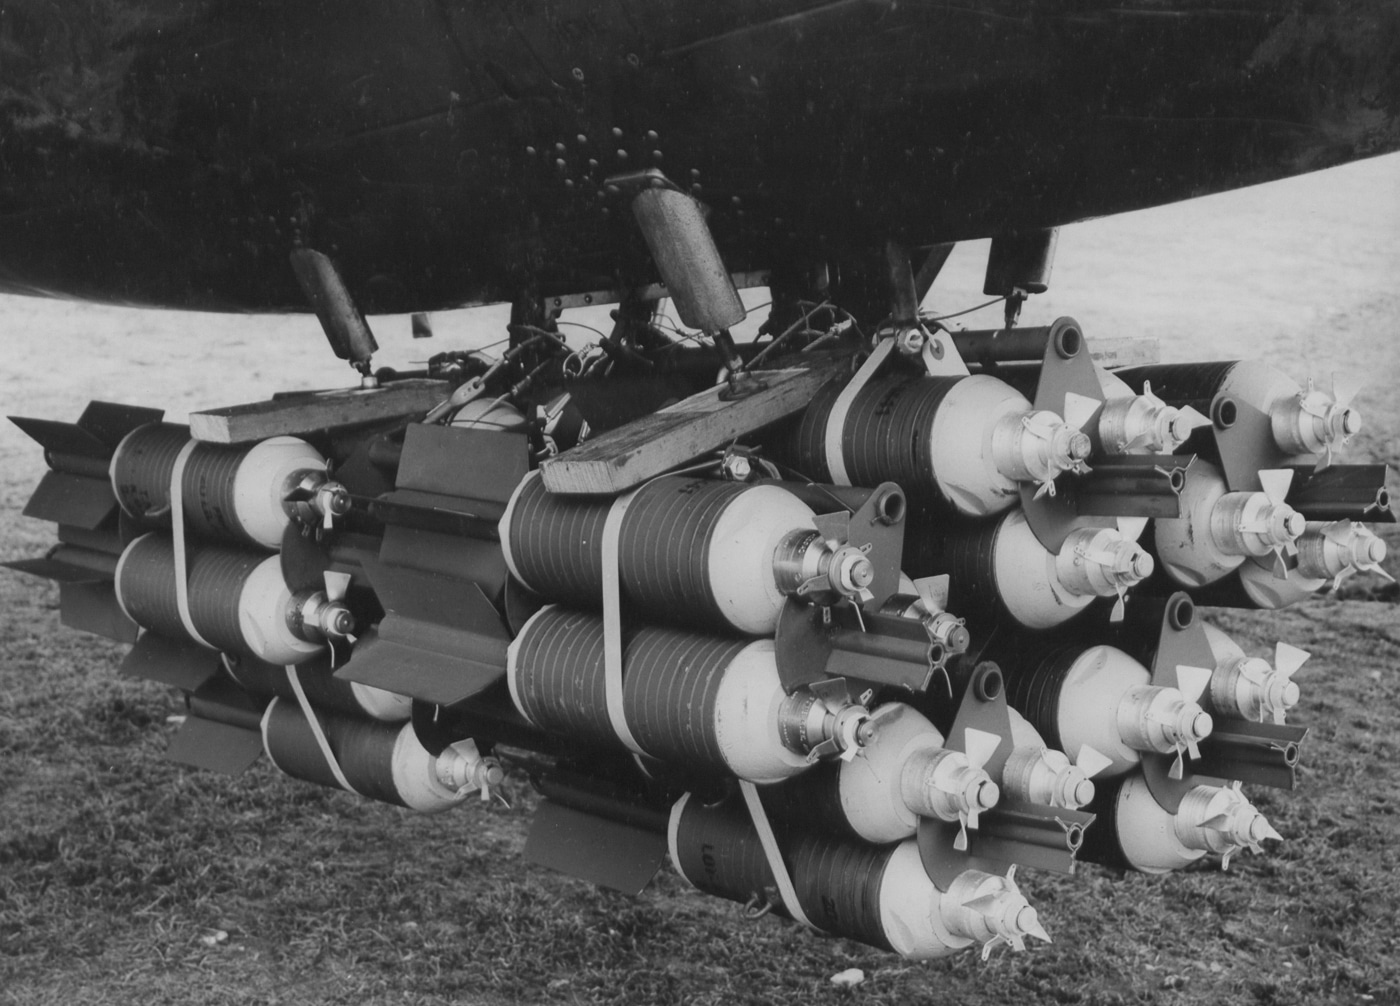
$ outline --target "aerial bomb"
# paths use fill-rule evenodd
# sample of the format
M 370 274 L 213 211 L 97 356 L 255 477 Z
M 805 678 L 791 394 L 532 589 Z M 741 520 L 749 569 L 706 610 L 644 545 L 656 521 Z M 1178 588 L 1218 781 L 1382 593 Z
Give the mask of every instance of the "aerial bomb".
M 802 912 L 819 929 L 895 952 L 909 960 L 934 960 L 980 944 L 985 955 L 999 943 L 1023 950 L 1028 937 L 1050 942 L 1037 914 L 1010 877 L 969 869 L 956 877 L 945 892 L 935 887 L 925 871 L 915 839 L 892 845 L 872 846 L 809 834 L 791 834 L 782 843 L 782 853 Z M 672 809 L 668 839 L 673 866 L 690 884 L 711 894 L 744 903 L 767 899 L 775 881 L 758 836 L 742 811 L 731 806 L 705 807 L 688 793 Z M 785 906 L 775 903 L 774 910 L 787 913 Z
M 1173 405 L 1190 406 L 1218 421 L 1233 422 L 1233 411 L 1242 405 L 1265 414 L 1273 446 L 1283 454 L 1323 454 L 1326 459 L 1362 428 L 1361 415 L 1349 405 L 1356 389 L 1334 386 L 1330 392 L 1316 388 L 1310 378 L 1305 388 L 1261 360 L 1149 365 L 1115 371 L 1119 379 L 1138 391 L 1149 385 L 1158 396 Z M 1214 455 L 1207 435 L 1191 438 L 1186 449 Z M 1228 403 L 1225 416 L 1220 414 L 1222 404 Z
M 867 596 L 874 573 L 870 560 L 857 548 L 823 538 L 812 509 L 778 484 L 752 485 L 671 475 L 649 482 L 623 502 L 550 493 L 535 473 L 518 486 L 500 522 L 500 537 L 507 564 L 515 578 L 540 595 L 578 607 L 601 606 L 605 562 L 616 561 L 622 593 L 635 611 L 652 619 L 756 635 L 772 634 L 786 598 L 796 595 L 829 601 Z M 626 507 L 618 520 L 615 561 L 604 554 L 605 528 L 615 507 Z
M 978 828 L 980 813 L 996 808 L 1003 795 L 1015 801 L 1077 809 L 1093 798 L 1094 786 L 1089 777 L 1107 762 L 1085 748 L 1089 768 L 1071 763 L 1063 753 L 1049 749 L 1026 721 L 1010 709 L 1012 752 L 999 776 L 991 776 L 984 766 L 1002 740 L 995 735 L 972 730 L 964 751 L 947 749 L 942 733 L 921 714 L 906 704 L 895 702 L 878 707 L 872 714 L 873 736 L 857 758 L 818 767 L 812 771 L 764 792 L 764 800 L 777 817 L 796 826 L 815 827 L 880 845 L 914 836 L 920 816 Z
M 167 535 L 152 532 L 135 539 L 123 552 L 115 571 L 115 595 L 124 613 L 140 626 L 174 639 L 188 639 L 215 649 L 248 653 L 270 664 L 298 664 L 324 651 L 328 639 L 343 638 L 353 632 L 354 618 L 343 602 L 331 596 L 335 589 L 292 592 L 285 583 L 277 557 L 221 545 L 201 545 L 190 550 L 188 562 L 188 624 L 180 609 L 175 546 Z
M 1008 620 L 1028 629 L 1047 629 L 1071 619 L 1098 597 L 1120 596 L 1153 573 L 1153 559 L 1131 537 L 1115 528 L 1081 528 L 1071 531 L 1057 552 L 1051 552 L 1037 539 L 1022 510 L 1016 509 L 995 521 L 967 525 L 931 519 L 911 526 L 907 533 L 905 565 L 913 575 L 948 574 L 950 604 L 955 610 L 971 614 L 975 621 L 986 624 Z
M 792 822 L 819 822 L 839 832 L 881 845 L 913 836 L 920 816 L 977 826 L 978 814 L 997 805 L 1000 789 L 982 766 L 997 747 L 999 738 L 988 734 L 982 750 L 963 752 L 945 748 L 943 735 L 922 715 L 908 705 L 896 702 L 883 705 L 871 715 L 872 736 L 859 757 L 822 767 L 764 793 L 779 815 Z
M 184 519 L 192 531 L 207 537 L 231 539 L 271 549 L 278 548 L 287 527 L 295 520 L 305 523 L 322 522 L 349 510 L 349 494 L 326 476 L 326 459 L 312 445 L 292 436 L 273 437 L 250 446 L 232 446 L 192 441 L 187 426 L 153 422 L 132 430 L 117 446 L 110 461 L 111 486 L 122 509 L 137 522 L 169 524 L 172 502 L 171 493 L 176 464 L 188 447 L 180 481 Z
M 828 385 L 819 392 L 784 442 L 775 445 L 774 454 L 811 478 L 840 484 L 875 485 L 887 480 L 897 482 L 913 500 L 946 511 L 979 518 L 1004 511 L 1017 503 L 1022 483 L 1049 485 L 1063 472 L 1079 469 L 1092 451 L 1089 437 L 1051 411 L 1037 411 L 1021 393 L 995 377 L 976 375 L 963 377 L 879 377 L 867 383 L 848 399 L 840 382 Z
M 1387 553 L 1386 543 L 1363 524 L 1340 520 L 1330 522 L 1310 521 L 1294 544 L 1295 554 L 1285 554 L 1281 569 L 1276 556 L 1253 557 L 1240 565 L 1235 572 L 1207 587 L 1193 591 L 1193 599 L 1203 604 L 1227 607 L 1277 609 L 1297 603 L 1322 590 L 1339 587 L 1350 576 L 1362 572 L 1374 573 L 1388 580 L 1394 579 L 1380 566 Z
M 411 724 L 396 725 L 334 713 L 314 711 L 336 765 L 329 763 L 311 724 L 297 702 L 278 697 L 268 705 L 261 722 L 264 747 L 273 764 L 289 776 L 333 788 L 347 788 L 356 794 L 428 814 L 448 809 L 471 796 L 488 792 L 504 778 L 498 762 L 481 756 L 474 744 L 462 743 L 450 746 L 437 756 L 430 754 L 419 742 Z
M 728 773 L 756 783 L 774 782 L 808 769 L 815 751 L 855 752 L 873 736 L 868 712 L 856 702 L 824 699 L 805 689 L 788 696 L 780 684 L 772 640 L 745 641 L 646 625 L 623 634 L 621 714 L 640 750 L 657 758 Z M 604 623 L 599 616 L 550 605 L 533 615 L 508 647 L 507 678 L 512 700 L 521 714 L 538 728 L 614 745 L 623 740 L 610 714 L 606 680 Z
M 1276 570 L 1284 563 L 1283 552 L 1291 548 L 1307 527 L 1305 518 L 1284 501 L 1291 474 L 1287 469 L 1259 473 L 1265 489 L 1259 492 L 1229 492 L 1219 469 L 1205 462 L 1195 463 L 1181 493 L 1181 516 L 1176 518 L 1156 518 L 1148 535 L 1167 590 L 1200 588 L 1221 579 L 1251 558 L 1271 557 Z
M 1212 717 L 1178 688 L 1152 685 L 1149 671 L 1125 652 L 1104 644 L 1089 647 L 1066 646 L 1043 653 L 998 655 L 1007 682 L 1007 700 L 1042 736 L 1047 744 L 1077 761 L 1086 745 L 1110 760 L 1101 773 L 1106 777 L 1123 774 L 1139 763 L 1144 753 L 1195 753 L 1198 744 L 1211 733 Z
M 1097 814 L 1094 825 L 1088 829 L 1078 857 L 1084 861 L 1157 875 L 1182 868 L 1210 854 L 1222 856 L 1222 868 L 1228 868 L 1229 858 L 1242 849 L 1261 851 L 1263 841 L 1283 838 L 1236 786 L 1195 785 L 1184 794 L 1175 813 L 1162 807 L 1142 776 L 1136 773 L 1103 785 L 1089 809 Z
M 1108 644 L 1104 618 L 1058 628 L 1097 600 L 1188 587 L 1195 600 L 1276 607 L 1381 566 L 1386 545 L 1354 520 L 1385 504 L 1379 467 L 1320 473 L 1284 463 L 1304 447 L 1326 457 L 1358 425 L 1353 413 L 1307 389 L 1250 414 L 1251 385 L 1227 386 L 1241 423 L 1207 436 L 1201 427 L 1227 383 L 1210 385 L 1210 401 L 1179 397 L 1155 376 L 1132 381 L 1065 371 L 1064 416 L 1042 411 L 997 377 L 877 376 L 883 353 L 853 382 L 824 387 L 803 412 L 757 369 L 699 401 L 719 409 L 693 461 L 677 446 L 628 471 L 631 454 L 599 461 L 618 497 L 554 494 L 525 466 L 553 451 L 541 429 L 590 374 L 548 373 L 555 342 L 544 336 L 507 388 L 477 361 L 448 361 L 478 374 L 428 407 L 428 422 L 454 423 L 454 479 L 433 479 L 437 456 L 406 455 L 397 440 L 436 441 L 414 424 L 341 425 L 315 434 L 359 497 L 345 527 L 333 526 L 351 501 L 311 444 L 284 436 L 238 448 L 196 444 L 182 427 L 146 426 L 155 410 L 96 409 L 86 426 L 26 421 L 55 468 L 35 494 L 34 512 L 60 524 L 58 548 L 17 566 L 61 581 L 64 619 L 126 640 L 145 627 L 135 668 L 193 691 L 185 746 L 218 742 L 241 759 L 260 744 L 287 775 L 428 812 L 494 793 L 504 771 L 491 752 L 525 769 L 545 797 L 526 857 L 605 884 L 635 889 L 669 850 L 683 876 L 705 891 L 808 919 L 819 928 L 919 959 L 1047 937 L 1015 882 L 1011 864 L 1066 871 L 1082 839 L 1081 859 L 1156 873 L 1260 845 L 1278 834 L 1225 776 L 1279 787 L 1292 783 L 1301 726 L 1283 724 L 1300 699 L 1293 676 L 1308 655 L 1282 643 L 1269 660 L 1251 656 L 1210 625 L 1200 634 L 1164 619 L 1151 670 Z M 1059 474 L 1084 471 L 1090 448 L 1105 458 L 1099 476 L 1058 483 L 1087 518 L 1140 491 L 1139 481 L 1102 476 L 1128 464 L 1111 456 L 1182 452 L 1201 442 L 1207 456 L 1190 467 L 1177 518 L 1134 518 L 1094 528 L 1075 518 L 1033 530 L 1017 499 L 1049 492 Z M 660 473 L 666 464 L 714 468 L 717 449 L 726 479 Z M 766 417 L 728 432 L 730 399 Z M 780 482 L 775 462 L 838 485 Z M 480 499 L 455 477 L 480 458 Z M 700 805 L 732 792 L 738 779 L 747 807 Z M 833 358 L 809 376 L 808 389 L 848 366 Z M 355 643 L 356 617 L 375 622 L 372 647 Z M 171 531 L 128 537 L 179 514 Z M 1005 700 L 985 687 L 999 664 Z M 630 387 L 660 393 L 639 368 Z M 713 366 L 699 350 L 686 374 Z

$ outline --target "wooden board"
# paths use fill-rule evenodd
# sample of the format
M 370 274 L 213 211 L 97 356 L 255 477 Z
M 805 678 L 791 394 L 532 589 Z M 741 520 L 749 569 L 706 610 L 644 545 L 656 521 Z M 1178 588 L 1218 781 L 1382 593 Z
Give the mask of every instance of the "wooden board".
M 310 433 L 333 427 L 389 419 L 393 417 L 427 412 L 450 394 L 450 385 L 443 380 L 409 379 L 391 382 L 375 389 L 340 389 L 287 396 L 268 401 L 202 411 L 190 415 L 191 434 L 197 440 L 226 444 L 252 442 L 274 436 Z
M 725 446 L 735 438 L 796 413 L 806 406 L 820 387 L 839 374 L 851 372 L 850 358 L 823 355 L 801 368 L 752 372 L 752 377 L 763 387 L 741 398 L 723 398 L 727 386 L 719 385 L 586 442 L 541 465 L 545 487 L 553 492 L 581 494 L 614 494 L 626 491 L 659 474 L 707 452 Z

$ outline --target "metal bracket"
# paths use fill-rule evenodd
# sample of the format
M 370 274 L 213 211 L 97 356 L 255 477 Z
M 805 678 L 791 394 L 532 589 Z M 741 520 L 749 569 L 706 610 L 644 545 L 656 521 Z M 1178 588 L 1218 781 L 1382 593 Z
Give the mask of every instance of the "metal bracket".
M 1383 464 L 1365 465 L 1333 465 L 1318 471 L 1314 466 L 1287 466 L 1294 474 L 1285 501 L 1311 521 L 1349 520 L 1376 523 L 1393 523 L 1397 520 L 1386 484 L 1389 467 Z
M 1148 620 L 1156 616 L 1155 644 L 1150 665 L 1152 686 L 1181 688 L 1178 667 L 1215 668 L 1216 660 L 1203 626 L 1196 616 L 1194 604 L 1186 593 L 1178 592 L 1165 599 L 1140 598 L 1136 610 L 1136 620 L 1130 625 L 1126 623 L 1119 630 L 1127 638 L 1140 638 Z M 1152 753 L 1142 756 L 1143 773 L 1151 793 L 1161 807 L 1173 814 L 1178 811 L 1183 797 L 1196 785 L 1225 785 L 1225 778 L 1205 775 L 1195 759 L 1184 760 L 1180 779 L 1173 779 L 1171 773 L 1178 756 Z
M 1192 764 L 1199 776 L 1220 778 L 1279 789 L 1293 789 L 1296 785 L 1296 768 L 1299 758 L 1301 744 L 1309 728 L 1282 724 L 1262 723 L 1233 719 L 1225 720 L 1217 717 L 1211 735 L 1200 743 L 1201 757 Z
M 912 693 L 924 692 L 933 676 L 929 637 L 921 621 L 862 611 L 852 606 L 816 607 L 790 597 L 779 616 L 775 637 L 777 671 L 787 694 L 828 678 L 845 677 L 855 694 L 869 687 L 896 687 Z
M 898 590 L 900 569 L 902 562 L 907 500 L 901 488 L 894 482 L 885 482 L 873 489 L 812 483 L 803 485 L 775 480 L 772 484 L 780 485 L 818 513 L 819 529 L 832 529 L 841 542 L 859 548 L 867 554 L 875 570 L 875 578 L 868 587 L 873 597 L 865 606 L 873 611 Z M 832 513 L 833 504 L 845 512 Z
M 1072 415 L 1080 429 L 1093 429 L 1105 402 L 1105 397 L 1081 328 L 1073 318 L 1061 317 L 1048 327 L 1033 405 L 1036 411 L 1050 411 L 1068 421 Z M 1060 499 L 1062 492 L 1042 492 L 1037 484 L 1027 483 L 1020 486 L 1020 494 L 1028 525 L 1041 543 L 1051 552 L 1056 552 L 1072 530 L 1089 527 L 1099 528 L 1114 526 L 1113 517 L 1078 513 L 1072 500 Z M 1054 488 L 1065 486 L 1073 476 L 1061 475 Z
M 943 892 L 968 868 L 1003 875 L 1012 863 L 1064 873 L 1073 872 L 1074 856 L 1094 815 L 1080 811 L 1008 801 L 980 813 L 978 827 L 966 831 L 967 850 L 954 848 L 963 825 L 925 817 L 918 821 L 917 840 L 923 865 L 933 884 Z M 999 779 L 1014 747 L 1001 672 L 994 663 L 983 662 L 973 670 L 945 744 L 948 749 L 966 751 L 969 729 L 995 735 L 1002 740 L 992 757 L 983 766 L 993 779 Z
M 1291 456 L 1279 449 L 1274 438 L 1272 422 L 1268 414 L 1221 391 L 1211 402 L 1209 416 L 1222 470 L 1229 492 L 1262 491 L 1259 471 L 1283 467 Z
M 1180 497 L 1196 455 L 1129 455 L 1095 458 L 1093 470 L 1083 474 L 1068 473 L 1057 480 L 1057 493 L 1034 498 L 1033 491 L 1023 487 L 1021 491 L 1028 521 L 1038 540 L 1052 553 L 1057 552 L 1071 532 L 1081 528 L 1103 528 L 1116 526 L 1119 518 L 1174 518 L 1180 516 Z

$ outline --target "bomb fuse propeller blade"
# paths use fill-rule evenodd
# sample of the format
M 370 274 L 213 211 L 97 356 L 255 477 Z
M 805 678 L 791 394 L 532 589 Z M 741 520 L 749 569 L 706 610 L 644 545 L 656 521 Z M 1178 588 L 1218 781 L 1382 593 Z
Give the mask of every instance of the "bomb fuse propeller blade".
M 1074 763 L 1086 776 L 1092 779 L 1113 764 L 1113 760 L 1106 755 L 1086 743 L 1081 746 L 1079 753 Z

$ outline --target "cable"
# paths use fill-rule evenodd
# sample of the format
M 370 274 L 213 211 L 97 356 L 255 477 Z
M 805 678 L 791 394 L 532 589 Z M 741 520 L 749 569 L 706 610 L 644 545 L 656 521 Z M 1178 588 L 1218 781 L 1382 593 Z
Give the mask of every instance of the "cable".
M 805 326 L 812 316 L 819 311 L 832 306 L 829 301 L 824 301 L 815 305 L 804 313 L 801 317 L 775 338 L 752 359 L 747 366 L 751 369 L 756 369 L 758 363 L 780 343 L 791 335 L 801 326 Z
M 607 334 L 592 326 L 582 323 L 557 319 L 555 324 L 562 325 L 567 325 L 580 328 L 585 329 L 594 333 L 603 339 L 608 339 Z
M 920 320 L 927 322 L 939 322 L 979 311 L 1005 301 L 1006 297 L 1002 296 L 986 302 L 977 306 L 960 311 L 931 318 L 921 317 Z

